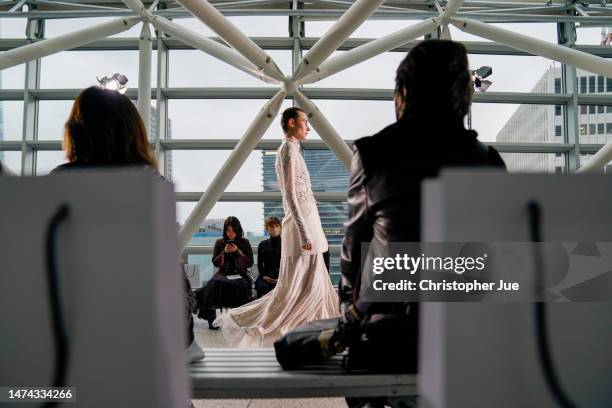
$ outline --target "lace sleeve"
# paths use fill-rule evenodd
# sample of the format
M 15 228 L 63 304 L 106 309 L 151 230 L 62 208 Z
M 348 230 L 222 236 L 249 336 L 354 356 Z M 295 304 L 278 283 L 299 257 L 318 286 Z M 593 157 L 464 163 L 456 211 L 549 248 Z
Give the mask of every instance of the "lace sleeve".
M 280 168 L 282 175 L 282 179 L 284 190 L 286 195 L 285 199 L 290 211 L 294 218 L 299 231 L 302 246 L 312 242 L 311 237 L 305 225 L 303 215 L 299 205 L 298 197 L 296 187 L 296 167 L 297 161 L 295 155 L 299 154 L 297 148 L 292 146 L 288 143 L 286 143 L 280 150 Z

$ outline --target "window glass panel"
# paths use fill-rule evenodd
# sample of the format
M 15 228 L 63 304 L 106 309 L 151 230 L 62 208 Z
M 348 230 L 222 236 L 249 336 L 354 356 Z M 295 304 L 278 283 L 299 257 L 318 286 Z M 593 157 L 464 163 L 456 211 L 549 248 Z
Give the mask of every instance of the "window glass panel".
M 589 114 L 595 114 L 596 110 L 596 105 L 589 105 L 588 110 L 589 110 Z
M 232 16 L 227 18 L 245 34 L 250 37 L 288 37 L 288 25 L 289 19 L 285 16 Z M 202 22 L 195 18 L 177 18 L 175 22 L 194 31 L 209 37 L 215 37 L 218 35 Z
M 71 109 L 74 102 L 71 100 L 41 100 L 38 104 L 39 109 L 38 124 L 38 140 L 59 140 L 63 139 L 64 129 L 64 125 L 69 115 Z
M 203 223 L 204 224 L 214 221 L 223 220 L 229 216 L 234 216 L 238 218 L 242 226 L 245 233 L 245 237 L 251 240 L 251 237 L 264 237 L 263 203 L 259 202 L 217 202 L 208 215 Z M 195 206 L 196 202 L 177 202 L 177 220 L 181 226 L 185 221 Z
M 4 169 L 8 169 L 8 171 L 13 173 L 16 175 L 21 175 L 21 158 L 22 156 L 21 151 L 0 151 L 0 160 Z
M 266 83 L 232 66 L 198 50 L 171 50 L 169 58 L 169 86 L 174 87 L 259 87 L 263 86 L 272 87 L 277 87 L 277 85 Z M 283 50 L 270 50 L 266 52 L 274 59 L 280 69 L 287 75 L 291 73 L 291 52 Z
M 43 58 L 41 64 L 41 75 L 40 88 L 75 88 L 79 89 L 98 84 L 97 77 L 101 78 L 109 74 L 120 73 L 128 77 L 128 88 L 138 88 L 138 51 L 132 50 L 128 51 L 123 50 L 119 51 L 66 51 Z M 156 83 L 157 68 L 156 59 L 156 51 L 153 50 L 151 83 L 153 87 Z
M 494 72 L 487 79 L 493 82 L 488 91 L 493 92 L 512 92 L 561 93 L 561 71 L 560 64 L 550 60 L 541 57 L 531 56 L 514 56 L 470 54 L 469 59 L 470 69 L 476 69 L 482 66 L 491 66 Z M 516 76 L 516 66 L 520 66 L 525 68 L 522 75 Z M 558 89 L 554 88 L 557 83 Z
M 393 101 L 334 100 L 314 100 L 314 102 L 343 139 L 348 140 L 354 140 L 359 138 L 377 133 L 387 126 L 395 122 L 395 109 Z M 320 138 L 314 128 L 311 125 L 311 130 L 309 138 L 314 139 Z
M 174 182 L 176 191 L 205 191 L 208 187 L 231 153 L 229 150 L 174 150 L 166 152 L 172 156 L 172 181 Z M 262 172 L 267 166 L 271 166 L 272 176 L 276 182 L 276 177 L 274 166 L 275 155 L 265 155 L 272 158 L 264 161 L 262 151 L 254 151 L 249 156 L 228 186 L 225 191 L 244 191 L 257 192 L 264 191 Z
M 395 85 L 395 73 L 398 66 L 406 55 L 405 53 L 393 52 L 388 52 L 370 59 L 315 83 L 306 85 L 308 87 L 321 87 L 334 88 L 338 87 L 351 88 L 377 88 L 394 89 Z M 332 54 L 333 57 L 344 53 L 346 51 L 337 51 Z
M 25 84 L 25 64 L 20 64 L 0 71 L 0 88 L 5 89 L 23 89 Z
M 580 93 L 587 93 L 587 77 L 585 76 L 581 76 L 579 80 L 580 84 Z
M 607 142 L 609 137 L 605 135 L 608 128 L 608 122 L 612 122 L 612 120 L 608 121 L 607 116 L 604 112 L 608 110 L 612 105 L 589 105 L 589 111 L 598 112 L 598 114 L 579 116 L 579 123 L 581 127 L 583 126 L 588 127 L 588 133 L 580 135 L 580 142 L 588 144 L 602 144 Z
M 554 116 L 554 105 L 517 104 L 497 104 L 475 103 L 472 106 L 472 126 L 479 134 L 479 140 L 486 142 L 521 143 L 559 143 L 559 139 L 555 139 L 555 126 L 560 126 L 563 130 L 563 116 Z
M 604 27 L 585 27 L 577 25 L 576 30 L 577 38 L 576 43 L 583 45 L 600 45 L 603 39 L 605 34 Z
M 168 101 L 168 116 L 172 123 L 172 139 L 237 139 L 241 138 L 266 102 L 266 100 L 242 100 L 224 99 L 220 100 L 206 99 L 196 100 L 174 99 Z M 279 110 L 279 117 L 275 118 L 263 138 L 274 139 L 279 139 L 283 137 L 283 133 L 280 127 L 280 113 L 285 109 L 291 106 L 291 101 L 286 99 Z
M 583 114 L 587 114 L 587 109 L 588 109 L 587 105 L 580 105 L 580 113 Z
M 350 36 L 350 38 L 378 38 L 416 24 L 418 21 L 396 20 L 367 20 L 358 27 Z M 306 21 L 305 32 L 306 37 L 321 37 L 331 28 L 335 21 Z M 422 35 L 420 39 L 424 38 Z
M 556 105 L 555 108 L 555 116 L 558 116 L 562 114 L 562 106 L 560 105 Z
M 45 22 L 45 37 L 50 38 L 65 34 L 70 33 L 99 24 L 117 19 L 112 17 L 93 17 L 91 18 L 56 19 L 47 19 Z M 128 30 L 114 35 L 109 38 L 131 37 L 136 38 L 140 37 L 140 33 L 142 28 L 142 24 L 138 23 Z M 155 31 L 153 27 L 150 27 L 151 35 L 155 37 Z
M 588 77 L 589 81 L 589 93 L 595 93 L 596 85 L 596 77 L 594 76 L 590 76 Z
M 0 124 L 0 141 L 4 140 L 7 141 L 22 140 L 23 132 L 23 101 L 0 101 L 0 118 L 2 122 Z
M 500 153 L 505 162 L 509 172 L 514 173 L 556 173 L 559 166 L 565 173 L 565 161 L 564 157 L 556 157 L 554 153 Z
M 557 137 L 561 137 L 562 135 L 562 127 L 558 125 L 556 126 L 555 127 L 555 136 Z
M 4 18 L 0 20 L 0 38 L 5 39 L 22 38 L 26 38 L 27 19 L 21 18 Z
M 48 174 L 52 170 L 59 165 L 67 162 L 66 157 L 64 151 L 37 151 L 36 154 L 36 175 L 40 176 Z
M 555 23 L 494 23 L 490 25 L 509 30 L 518 33 L 523 34 L 542 40 L 557 44 L 557 31 Z M 450 32 L 453 40 L 458 41 L 479 41 L 490 42 L 490 40 L 466 33 L 455 27 L 456 26 L 449 25 Z
M 608 134 L 612 134 L 612 123 L 607 123 L 606 126 L 606 133 Z
M 606 92 L 605 91 L 605 86 L 604 77 L 602 76 L 598 76 L 597 79 L 597 92 L 600 93 Z

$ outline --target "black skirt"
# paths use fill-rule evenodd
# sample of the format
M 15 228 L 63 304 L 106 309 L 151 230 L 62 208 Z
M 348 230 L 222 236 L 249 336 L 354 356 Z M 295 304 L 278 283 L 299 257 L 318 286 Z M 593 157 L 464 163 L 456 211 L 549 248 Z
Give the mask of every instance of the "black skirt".
M 199 291 L 198 296 L 198 307 L 201 312 L 206 309 L 210 310 L 225 307 L 238 307 L 251 301 L 251 284 L 249 280 L 243 277 L 236 279 L 229 279 L 224 275 L 220 273 L 216 273 L 208 282 L 206 286 Z

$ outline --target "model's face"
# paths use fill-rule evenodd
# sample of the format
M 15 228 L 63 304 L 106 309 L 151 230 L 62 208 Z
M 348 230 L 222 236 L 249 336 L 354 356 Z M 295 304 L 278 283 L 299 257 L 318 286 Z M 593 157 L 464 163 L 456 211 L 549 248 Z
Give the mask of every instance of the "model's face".
M 226 229 L 226 234 L 229 240 L 233 240 L 235 239 L 237 235 L 233 229 L 233 227 L 232 226 L 228 226 Z
M 271 237 L 277 237 L 280 235 L 281 231 L 281 229 L 279 225 L 274 224 L 268 226 L 268 231 Z
M 289 129 L 288 136 L 294 137 L 299 140 L 305 140 L 310 130 L 308 123 L 308 118 L 304 112 L 298 111 L 298 119 L 290 119 L 288 123 Z

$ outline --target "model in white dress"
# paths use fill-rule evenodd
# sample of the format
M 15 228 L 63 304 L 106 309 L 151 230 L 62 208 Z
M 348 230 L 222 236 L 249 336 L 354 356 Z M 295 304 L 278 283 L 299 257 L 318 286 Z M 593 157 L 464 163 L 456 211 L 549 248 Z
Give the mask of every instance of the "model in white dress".
M 274 290 L 261 298 L 221 315 L 213 324 L 221 327 L 225 339 L 231 346 L 244 347 L 270 347 L 276 339 L 298 326 L 314 320 L 330 318 L 339 315 L 339 303 L 337 293 L 331 282 L 322 254 L 328 250 L 328 244 L 322 228 L 316 203 L 311 188 L 309 173 L 301 153 L 298 140 L 292 137 L 286 137 L 277 152 L 276 169 L 279 186 L 282 194 L 285 216 L 282 222 L 281 258 L 278 282 Z

